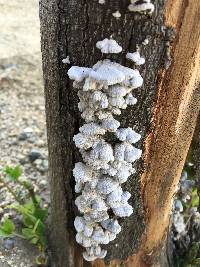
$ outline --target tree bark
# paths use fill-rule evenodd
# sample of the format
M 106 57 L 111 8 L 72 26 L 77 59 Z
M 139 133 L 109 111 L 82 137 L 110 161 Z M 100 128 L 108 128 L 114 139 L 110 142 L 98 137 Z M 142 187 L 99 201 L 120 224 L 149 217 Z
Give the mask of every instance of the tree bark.
M 164 0 L 155 0 L 155 11 L 152 16 L 134 14 L 128 11 L 129 0 L 114 0 L 106 1 L 105 5 L 100 5 L 98 1 L 80 0 L 40 0 L 41 35 L 47 126 L 49 157 L 49 174 L 51 190 L 51 220 L 50 243 L 52 254 L 52 267 L 68 267 L 90 266 L 89 263 L 84 262 L 80 253 L 81 249 L 75 244 L 73 221 L 77 211 L 74 204 L 75 197 L 72 170 L 75 162 L 79 160 L 80 156 L 72 141 L 73 135 L 77 133 L 82 122 L 77 107 L 78 99 L 70 81 L 67 76 L 67 67 L 62 63 L 62 59 L 69 55 L 71 64 L 81 66 L 91 66 L 104 57 L 95 47 L 96 42 L 111 36 L 121 44 L 123 48 L 122 56 L 111 56 L 111 59 L 127 65 L 125 54 L 130 51 L 135 51 L 137 44 L 141 44 L 145 39 L 149 38 L 149 45 L 142 47 L 141 52 L 146 58 L 146 62 L 141 72 L 144 79 L 143 88 L 134 93 L 138 100 L 137 105 L 123 112 L 120 119 L 122 127 L 132 127 L 143 135 L 139 146 L 144 150 L 144 158 L 136 164 L 137 174 L 130 178 L 125 187 L 132 195 L 130 203 L 134 209 L 133 215 L 127 219 L 121 220 L 122 231 L 114 241 L 107 247 L 108 251 L 106 262 L 112 261 L 110 266 L 117 266 L 121 261 L 126 266 L 153 266 L 160 251 L 169 223 L 169 219 L 173 197 L 192 136 L 199 107 L 199 93 L 196 89 L 198 83 L 200 24 L 199 16 L 200 4 L 198 0 L 167 0 L 164 19 Z M 168 26 L 176 28 L 176 39 L 171 47 L 172 63 L 167 71 L 166 67 L 170 64 L 169 51 L 169 44 L 172 40 L 172 31 Z M 122 15 L 119 21 L 111 15 L 118 9 Z M 105 266 L 105 262 L 97 261 L 92 266 Z

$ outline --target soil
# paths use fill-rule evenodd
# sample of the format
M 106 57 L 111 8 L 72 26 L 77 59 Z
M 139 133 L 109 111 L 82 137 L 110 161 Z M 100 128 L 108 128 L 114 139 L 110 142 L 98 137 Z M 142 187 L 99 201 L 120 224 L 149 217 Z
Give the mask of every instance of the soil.
M 6 165 L 13 166 L 20 164 L 23 169 L 23 175 L 32 180 L 36 191 L 41 195 L 46 206 L 49 202 L 49 194 L 47 178 L 48 168 L 48 164 L 45 123 L 45 114 L 41 64 L 40 41 L 40 36 L 38 10 L 38 0 L 0 0 L 0 104 L 0 173 Z M 38 253 L 36 248 L 28 244 L 28 242 L 17 239 L 12 239 L 13 245 L 9 250 L 6 245 L 6 240 L 0 240 L 0 267 L 30 267 L 35 265 L 35 258 Z M 5 207 L 14 201 L 11 195 L 5 189 L 0 183 L 0 221 L 6 216 L 15 216 Z

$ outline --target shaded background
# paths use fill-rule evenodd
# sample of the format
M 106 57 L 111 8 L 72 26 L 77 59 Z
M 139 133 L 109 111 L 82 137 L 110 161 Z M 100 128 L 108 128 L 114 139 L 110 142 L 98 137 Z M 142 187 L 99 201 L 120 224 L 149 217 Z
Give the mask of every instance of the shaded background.
M 47 203 L 49 198 L 47 180 L 48 161 L 47 156 L 44 104 L 41 63 L 38 0 L 0 0 L 0 170 L 7 165 L 15 166 L 20 163 L 24 171 L 24 175 L 32 180 L 37 191 Z M 14 240 L 9 240 L 0 241 L 0 267 L 31 267 L 38 252 L 28 242 L 24 242 L 15 238 Z M 10 215 L 8 210 L 4 207 L 13 202 L 12 196 L 0 185 L 0 221 L 4 217 Z M 17 216 L 14 220 L 18 220 Z

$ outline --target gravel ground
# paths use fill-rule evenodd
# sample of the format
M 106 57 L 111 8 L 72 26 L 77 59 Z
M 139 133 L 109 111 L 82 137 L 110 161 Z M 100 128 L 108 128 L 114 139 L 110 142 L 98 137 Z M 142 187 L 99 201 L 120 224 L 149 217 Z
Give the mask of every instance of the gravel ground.
M 24 171 L 24 175 L 32 180 L 36 189 L 41 195 L 45 202 L 49 203 L 49 194 L 47 180 L 48 161 L 47 154 L 43 91 L 42 80 L 39 27 L 38 8 L 38 0 L 0 0 L 0 103 L 0 170 L 7 165 L 14 166 L 18 164 L 22 165 Z M 26 242 L 14 239 L 11 247 L 7 246 L 9 242 L 4 240 L 0 242 L 0 267 L 29 267 L 33 266 L 34 259 L 37 252 L 34 247 L 30 246 Z M 0 185 L 0 220 L 7 213 L 6 205 L 13 202 L 12 196 Z

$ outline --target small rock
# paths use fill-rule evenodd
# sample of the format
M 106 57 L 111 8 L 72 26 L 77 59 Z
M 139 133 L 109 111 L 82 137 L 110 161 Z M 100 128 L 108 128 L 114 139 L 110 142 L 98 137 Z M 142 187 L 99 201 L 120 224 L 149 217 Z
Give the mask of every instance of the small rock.
M 24 158 L 23 158 L 19 160 L 19 162 L 21 165 L 25 165 L 28 161 Z
M 28 127 L 24 129 L 23 132 L 26 133 L 30 133 L 28 134 L 33 133 L 33 129 L 30 127 Z
M 10 250 L 14 248 L 14 240 L 10 238 L 6 238 L 8 239 L 4 239 L 3 245 L 5 249 L 6 249 Z
M 37 146 L 40 147 L 44 147 L 46 145 L 44 141 L 40 139 L 39 141 L 38 139 Z
M 29 137 L 29 135 L 25 132 L 23 132 L 19 134 L 18 139 L 20 141 L 24 141 L 28 139 Z
M 42 160 L 43 159 L 39 158 L 35 160 L 34 163 L 35 165 L 40 166 L 42 164 Z
M 23 130 L 20 134 L 19 133 L 18 140 L 23 141 L 24 141 L 30 138 L 33 132 L 33 129 L 29 127 L 28 127 L 24 129 Z
M 48 171 L 48 160 L 46 160 L 38 159 L 34 161 L 34 163 L 36 166 L 37 170 L 43 173 Z
M 9 144 L 13 146 L 15 145 L 18 145 L 18 142 L 16 141 L 14 141 Z
M 46 180 L 42 180 L 38 183 L 42 186 L 46 186 L 47 185 L 47 181 Z
M 36 137 L 32 136 L 33 137 L 29 138 L 28 142 L 29 140 L 29 143 L 35 144 L 36 142 Z
M 32 150 L 28 155 L 29 160 L 32 162 L 33 162 L 38 159 L 41 159 L 42 157 L 41 153 L 40 152 L 36 150 Z

